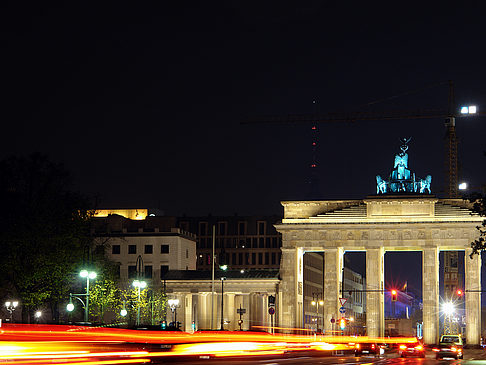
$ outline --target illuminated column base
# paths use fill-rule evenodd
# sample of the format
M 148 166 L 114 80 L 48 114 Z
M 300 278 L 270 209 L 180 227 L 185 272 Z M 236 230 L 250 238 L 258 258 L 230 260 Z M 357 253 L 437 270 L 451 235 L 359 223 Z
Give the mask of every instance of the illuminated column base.
M 470 255 L 473 249 L 465 249 L 465 288 L 466 318 L 466 337 L 468 345 L 480 345 L 481 331 L 481 259 L 480 255 L 474 255 L 471 260 Z
M 439 252 L 438 248 L 427 248 L 422 251 L 423 291 L 423 339 L 425 344 L 435 344 L 438 342 L 439 328 Z
M 281 304 L 279 312 L 279 322 L 283 327 L 290 328 L 302 327 L 302 318 L 303 285 L 303 281 L 298 279 L 303 276 L 302 261 L 302 250 L 293 248 L 282 248 L 282 253 L 280 267 L 281 284 L 279 289 L 280 291 Z
M 377 248 L 375 249 L 367 249 L 366 254 L 366 315 L 367 335 L 370 337 L 380 337 L 384 336 L 384 254 L 384 248 Z
M 338 248 L 334 249 L 326 249 L 324 256 L 324 266 L 325 270 L 324 277 L 324 304 L 322 309 L 323 311 L 323 322 L 322 326 L 326 334 L 330 334 L 334 330 L 338 329 L 338 320 L 341 316 L 339 312 L 340 303 L 339 302 L 343 261 L 343 248 Z M 330 322 L 333 317 L 335 321 L 334 325 Z

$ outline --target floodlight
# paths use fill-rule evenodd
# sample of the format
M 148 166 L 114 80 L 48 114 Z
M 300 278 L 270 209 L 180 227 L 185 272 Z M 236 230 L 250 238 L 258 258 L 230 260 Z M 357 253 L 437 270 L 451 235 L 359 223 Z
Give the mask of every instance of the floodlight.
M 466 190 L 467 188 L 467 184 L 466 182 L 462 182 L 464 183 L 460 183 L 458 186 L 458 189 L 461 190 Z

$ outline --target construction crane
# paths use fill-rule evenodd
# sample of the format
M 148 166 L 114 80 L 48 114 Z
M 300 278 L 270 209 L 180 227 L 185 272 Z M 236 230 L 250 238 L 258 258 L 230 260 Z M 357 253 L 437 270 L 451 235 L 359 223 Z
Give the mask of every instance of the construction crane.
M 262 118 L 256 118 L 242 122 L 242 124 L 313 124 L 313 130 L 316 130 L 315 124 L 318 123 L 367 121 L 388 120 L 415 119 L 437 119 L 441 118 L 445 119 L 446 134 L 445 137 L 445 161 L 447 177 L 447 183 L 445 189 L 448 198 L 455 198 L 459 197 L 458 188 L 458 163 L 457 148 L 458 142 L 456 132 L 456 119 L 459 118 L 475 116 L 486 116 L 486 112 L 478 112 L 475 106 L 462 107 L 459 111 L 456 108 L 454 94 L 454 85 L 452 81 L 432 85 L 427 88 L 448 84 L 449 88 L 448 106 L 447 110 L 441 109 L 421 109 L 413 111 L 394 111 L 372 112 L 351 112 L 331 113 L 323 114 L 319 113 L 309 114 L 294 114 L 283 116 L 269 116 Z M 315 142 L 313 139 L 313 155 L 315 155 Z M 316 165 L 314 161 L 310 167 L 315 169 Z M 414 93 L 416 91 L 402 94 L 403 95 Z

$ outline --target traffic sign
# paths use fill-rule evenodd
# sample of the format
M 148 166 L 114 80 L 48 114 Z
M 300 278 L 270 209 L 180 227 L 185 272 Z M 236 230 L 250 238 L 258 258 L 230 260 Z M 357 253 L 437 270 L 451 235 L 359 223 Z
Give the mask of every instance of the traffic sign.
M 275 308 L 273 307 L 269 307 L 268 312 L 270 315 L 274 315 L 275 313 Z
M 339 310 L 340 313 L 343 314 L 345 313 L 345 308 L 343 307 L 342 306 Z
M 344 306 L 347 301 L 348 298 L 339 298 L 339 300 L 342 308 Z
M 238 308 L 237 311 L 238 314 L 244 314 L 246 313 L 246 309 L 244 308 Z

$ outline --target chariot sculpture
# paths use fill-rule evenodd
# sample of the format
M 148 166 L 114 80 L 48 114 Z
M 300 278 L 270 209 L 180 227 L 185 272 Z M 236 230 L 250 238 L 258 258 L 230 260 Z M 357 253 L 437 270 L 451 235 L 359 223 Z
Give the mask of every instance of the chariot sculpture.
M 383 179 L 380 175 L 376 175 L 377 189 L 377 194 L 398 193 L 408 193 L 431 194 L 431 182 L 432 178 L 431 175 L 427 175 L 424 179 L 416 179 L 415 174 L 408 169 L 408 154 L 406 153 L 410 139 L 402 138 L 400 147 L 401 152 L 395 155 L 394 168 L 387 180 Z

